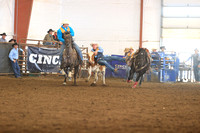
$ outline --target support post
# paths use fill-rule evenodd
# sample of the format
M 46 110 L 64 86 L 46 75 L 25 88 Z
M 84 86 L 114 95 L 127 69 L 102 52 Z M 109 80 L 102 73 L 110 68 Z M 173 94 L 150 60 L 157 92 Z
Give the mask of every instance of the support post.
M 141 0 L 140 14 L 140 33 L 139 44 L 139 48 L 142 48 L 142 44 L 143 38 L 142 40 L 143 34 L 143 0 Z
M 32 8 L 33 2 L 33 0 L 15 0 L 15 9 L 14 26 L 14 31 L 15 37 L 14 37 L 17 41 L 18 42 L 23 38 L 27 39 L 28 32 L 29 26 L 31 15 Z

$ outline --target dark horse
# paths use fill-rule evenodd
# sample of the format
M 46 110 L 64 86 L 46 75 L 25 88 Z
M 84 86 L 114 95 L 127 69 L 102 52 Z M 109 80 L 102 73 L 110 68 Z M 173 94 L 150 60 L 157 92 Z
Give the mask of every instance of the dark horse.
M 78 60 L 80 60 L 78 55 L 76 51 L 73 47 L 72 45 L 73 41 L 71 34 L 69 32 L 65 32 L 63 35 L 63 39 L 65 40 L 66 47 L 63 53 L 63 56 L 61 64 L 61 69 L 63 69 L 64 70 L 66 74 L 65 75 L 64 83 L 62 84 L 66 84 L 66 80 L 69 75 L 69 71 L 70 73 L 73 69 L 74 67 L 74 85 L 77 85 L 76 82 L 77 75 L 80 63 L 80 61 Z
M 134 55 L 134 56 L 131 61 L 131 66 L 130 75 L 129 73 L 128 81 L 126 82 L 130 82 L 130 79 L 134 79 L 133 78 L 134 73 L 137 73 L 137 76 L 136 81 L 133 86 L 135 88 L 137 86 L 139 79 L 140 81 L 139 85 L 141 85 L 143 79 L 143 75 L 145 74 L 148 69 L 149 71 L 150 65 L 150 55 L 147 49 L 145 48 L 139 48 L 139 49 Z

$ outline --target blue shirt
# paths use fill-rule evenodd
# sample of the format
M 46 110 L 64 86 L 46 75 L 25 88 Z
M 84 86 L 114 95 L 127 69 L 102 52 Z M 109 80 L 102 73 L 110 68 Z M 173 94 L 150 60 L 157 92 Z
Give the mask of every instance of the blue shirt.
M 64 43 L 65 43 L 65 41 L 62 36 L 63 34 L 61 30 L 59 28 L 57 31 L 57 36 L 59 40 L 60 41 Z M 71 36 L 74 36 L 74 31 L 69 25 L 70 31 Z M 61 26 L 66 32 L 67 30 L 68 27 L 64 28 L 65 27 Z
M 10 51 L 9 56 L 10 60 L 13 61 L 14 59 L 18 59 L 19 53 L 18 55 L 18 48 L 16 49 L 14 48 Z M 19 50 L 22 51 L 24 51 L 20 48 Z
M 7 42 L 7 40 L 2 38 L 0 38 L 0 42 Z
M 98 53 L 95 57 L 96 59 L 99 53 L 103 55 L 104 50 L 103 49 L 103 48 L 99 46 L 97 49 L 98 49 Z M 97 51 L 93 49 L 90 51 L 94 52 Z

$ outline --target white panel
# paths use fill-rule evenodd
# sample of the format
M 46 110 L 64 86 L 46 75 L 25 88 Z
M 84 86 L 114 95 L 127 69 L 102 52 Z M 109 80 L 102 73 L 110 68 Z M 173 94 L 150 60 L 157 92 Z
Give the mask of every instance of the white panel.
M 43 40 L 44 36 L 48 33 L 47 32 L 50 28 L 54 30 L 58 29 L 60 25 L 61 7 L 61 2 L 58 0 L 34 0 L 33 3 L 33 5 L 31 17 L 29 28 L 28 37 L 28 39 L 36 39 Z
M 140 1 L 132 0 L 100 0 L 102 1 L 96 0 L 85 0 L 67 1 L 63 0 L 63 4 L 62 5 L 66 8 L 63 8 L 62 13 L 62 19 L 68 19 L 72 22 L 72 26 L 75 30 L 76 34 L 76 40 L 82 44 L 88 46 L 93 41 L 100 42 L 104 49 L 108 49 L 105 53 L 112 54 L 122 54 L 123 52 L 122 48 L 129 47 L 131 44 L 138 48 L 138 42 L 134 44 L 134 41 L 139 39 L 139 25 Z
M 163 38 L 171 38 L 186 39 L 200 39 L 200 29 L 163 29 Z
M 144 18 L 143 35 L 143 40 L 145 41 L 149 41 L 143 43 L 143 47 L 145 47 L 149 49 L 156 48 L 160 47 L 159 46 L 160 35 L 161 19 L 161 1 L 159 0 L 145 0 L 144 3 Z
M 174 6 L 178 5 L 176 6 L 184 6 L 189 5 L 193 6 L 200 5 L 200 0 L 163 0 L 163 4 L 166 6 L 174 5 Z
M 15 0 L 0 0 L 0 19 L 1 17 L 0 24 L 0 34 L 4 32 L 8 35 L 6 39 L 7 39 L 8 42 L 9 40 L 9 39 L 13 38 L 14 32 L 14 4 Z
M 164 7 L 163 10 L 163 16 L 166 17 L 200 17 L 200 12 L 199 14 L 200 10 L 200 7 Z
M 32 12 L 28 38 L 33 39 L 38 39 L 42 40 L 44 36 L 49 28 L 58 29 L 61 25 L 62 19 L 67 19 L 71 22 L 71 26 L 75 32 L 75 39 L 76 43 L 80 46 L 84 45 L 90 47 L 90 43 L 94 41 L 99 43 L 104 49 L 106 54 L 122 54 L 125 47 L 133 46 L 134 48 L 138 48 L 139 43 L 140 4 L 140 0 L 75 0 L 47 0 L 34 0 Z M 159 45 L 160 27 L 160 11 L 161 5 L 160 1 L 156 0 L 145 0 L 144 3 L 144 32 L 143 36 L 144 40 L 150 41 L 143 44 L 148 47 L 155 47 Z
M 163 18 L 163 27 L 169 27 L 173 28 L 171 27 L 178 28 L 176 27 L 181 28 L 179 27 L 184 28 L 182 27 L 189 28 L 200 28 L 200 18 Z

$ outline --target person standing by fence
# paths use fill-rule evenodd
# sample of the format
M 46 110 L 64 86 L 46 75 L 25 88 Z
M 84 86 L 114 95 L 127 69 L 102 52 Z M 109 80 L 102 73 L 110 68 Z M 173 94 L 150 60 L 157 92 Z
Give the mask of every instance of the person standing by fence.
M 194 51 L 196 52 L 184 62 L 186 62 L 192 59 L 193 61 L 193 69 L 195 80 L 196 82 L 200 83 L 200 54 L 198 49 L 196 48 Z
M 16 43 L 15 43 L 11 46 L 13 47 L 10 52 L 9 55 L 9 57 L 11 61 L 11 63 L 15 77 L 17 78 L 21 78 L 20 68 L 18 63 L 19 51 L 19 50 L 23 52 L 23 56 L 25 53 L 21 48 L 17 48 L 20 46 Z

